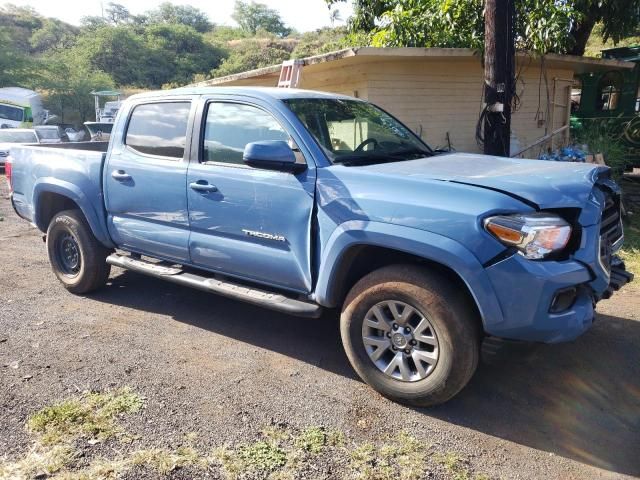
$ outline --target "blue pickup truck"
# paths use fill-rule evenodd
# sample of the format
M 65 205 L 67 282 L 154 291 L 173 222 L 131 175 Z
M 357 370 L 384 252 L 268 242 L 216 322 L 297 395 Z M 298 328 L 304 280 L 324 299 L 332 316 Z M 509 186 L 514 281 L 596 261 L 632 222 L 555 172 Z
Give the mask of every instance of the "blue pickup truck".
M 387 397 L 410 405 L 427 406 L 447 401 L 465 386 L 476 370 L 482 341 L 491 338 L 557 343 L 574 339 L 592 325 L 595 304 L 632 279 L 616 253 L 623 241 L 619 190 L 605 166 L 525 160 L 435 151 L 388 113 L 365 101 L 338 95 L 288 89 L 232 88 L 188 88 L 133 96 L 120 108 L 109 143 L 67 144 L 13 148 L 7 169 L 15 212 L 46 234 L 47 251 L 55 275 L 69 291 L 82 295 L 105 285 L 113 265 L 301 317 L 317 317 L 326 309 L 339 309 L 342 344 L 353 367 L 368 384 Z

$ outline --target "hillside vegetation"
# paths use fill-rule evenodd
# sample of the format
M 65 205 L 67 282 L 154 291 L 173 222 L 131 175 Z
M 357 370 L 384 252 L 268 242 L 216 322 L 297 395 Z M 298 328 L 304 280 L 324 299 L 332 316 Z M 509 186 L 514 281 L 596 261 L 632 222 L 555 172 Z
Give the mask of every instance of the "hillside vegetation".
M 45 92 L 47 107 L 65 122 L 79 123 L 93 117 L 92 90 L 117 88 L 128 93 L 139 90 L 169 88 L 280 63 L 284 60 L 311 56 L 352 46 L 372 45 L 382 47 L 414 46 L 419 47 L 468 47 L 482 50 L 484 35 L 483 4 L 481 0 L 448 1 L 438 0 L 327 0 L 327 18 L 333 23 L 341 20 L 338 8 L 342 2 L 352 1 L 355 13 L 344 26 L 300 33 L 284 23 L 278 12 L 252 0 L 236 0 L 233 18 L 238 27 L 218 25 L 202 11 L 191 6 L 165 3 L 140 15 L 131 14 L 122 4 L 107 3 L 103 17 L 84 17 L 79 28 L 39 14 L 31 8 L 8 4 L 0 8 L 0 86 L 23 86 Z M 517 3 L 516 47 L 538 54 L 552 52 L 597 55 L 602 47 L 637 43 L 640 30 L 640 0 L 624 0 L 624 6 L 618 2 L 528 0 Z M 620 15 L 621 7 L 628 15 Z
M 351 38 L 345 27 L 326 28 L 312 32 L 299 33 L 285 25 L 277 12 L 260 3 L 237 1 L 233 18 L 240 27 L 219 26 L 203 12 L 191 6 L 176 6 L 167 2 L 141 15 L 132 15 L 122 4 L 107 3 L 104 17 L 84 17 L 79 28 L 56 19 L 43 17 L 35 9 L 8 4 L 0 8 L 0 87 L 21 86 L 45 93 L 46 106 L 65 122 L 80 123 L 93 118 L 93 90 L 118 88 L 128 93 L 143 90 L 175 87 L 215 77 L 280 63 L 284 60 L 318 54 L 352 45 Z M 327 16 L 334 21 L 338 15 L 327 8 Z

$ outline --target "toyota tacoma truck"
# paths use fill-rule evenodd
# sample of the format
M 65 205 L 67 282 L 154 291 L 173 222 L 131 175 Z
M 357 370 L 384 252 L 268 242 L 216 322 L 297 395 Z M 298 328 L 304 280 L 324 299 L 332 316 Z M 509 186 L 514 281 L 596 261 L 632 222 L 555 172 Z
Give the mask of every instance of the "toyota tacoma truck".
M 13 148 L 8 165 L 12 203 L 17 214 L 46 234 L 46 246 L 54 274 L 69 292 L 82 295 L 106 285 L 112 265 L 301 317 L 319 317 L 323 310 L 340 309 L 341 342 L 353 367 L 365 382 L 390 399 L 411 405 L 428 406 L 444 402 L 459 392 L 473 376 L 485 338 L 554 343 L 573 340 L 592 326 L 595 305 L 633 278 L 616 255 L 623 241 L 619 191 L 607 167 L 434 151 L 408 128 L 380 108 L 355 98 L 298 89 L 224 88 L 188 88 L 132 96 L 120 108 L 109 143 L 64 144 Z

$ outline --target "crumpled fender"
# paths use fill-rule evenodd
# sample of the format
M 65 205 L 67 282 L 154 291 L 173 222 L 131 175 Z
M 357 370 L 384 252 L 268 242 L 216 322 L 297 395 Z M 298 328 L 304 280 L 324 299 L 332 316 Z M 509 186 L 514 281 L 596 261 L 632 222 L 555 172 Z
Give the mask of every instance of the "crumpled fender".
M 336 307 L 340 296 L 337 284 L 333 280 L 339 272 L 340 266 L 350 248 L 357 245 L 369 245 L 387 248 L 415 255 L 444 265 L 455 271 L 466 284 L 476 303 L 485 326 L 503 321 L 502 312 L 491 283 L 484 268 L 473 254 L 461 244 L 449 238 L 426 231 L 387 223 L 354 220 L 343 223 L 334 230 L 324 248 L 320 264 L 324 266 L 319 273 L 316 289 L 315 300 L 323 306 Z
M 111 248 L 115 247 L 109 236 L 106 227 L 104 212 L 97 212 L 93 204 L 90 200 L 79 187 L 71 183 L 52 177 L 41 177 L 34 183 L 32 203 L 33 207 L 33 222 L 41 231 L 46 232 L 48 227 L 38 216 L 42 194 L 47 193 L 53 193 L 65 196 L 76 203 L 85 217 L 95 237 L 104 245 Z

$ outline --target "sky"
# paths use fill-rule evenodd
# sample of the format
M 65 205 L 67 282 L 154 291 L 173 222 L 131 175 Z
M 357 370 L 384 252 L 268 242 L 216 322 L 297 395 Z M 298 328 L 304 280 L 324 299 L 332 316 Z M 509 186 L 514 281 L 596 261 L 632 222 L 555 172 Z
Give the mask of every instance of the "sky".
M 287 25 L 301 32 L 313 30 L 325 26 L 330 26 L 329 13 L 325 0 L 258 0 L 263 3 L 278 11 Z M 30 6 L 44 16 L 57 18 L 71 24 L 78 25 L 82 16 L 101 16 L 101 4 L 107 5 L 109 0 L 102 1 L 98 0 L 14 0 L 7 2 L 0 0 L 0 4 L 11 3 L 21 6 Z M 211 21 L 217 24 L 235 25 L 231 17 L 235 0 L 169 0 L 174 4 L 187 4 L 197 8 L 207 13 Z M 133 14 L 139 14 L 156 7 L 164 0 L 115 0 L 115 2 L 124 5 Z M 338 4 L 342 19 L 347 19 L 352 12 L 351 2 Z

